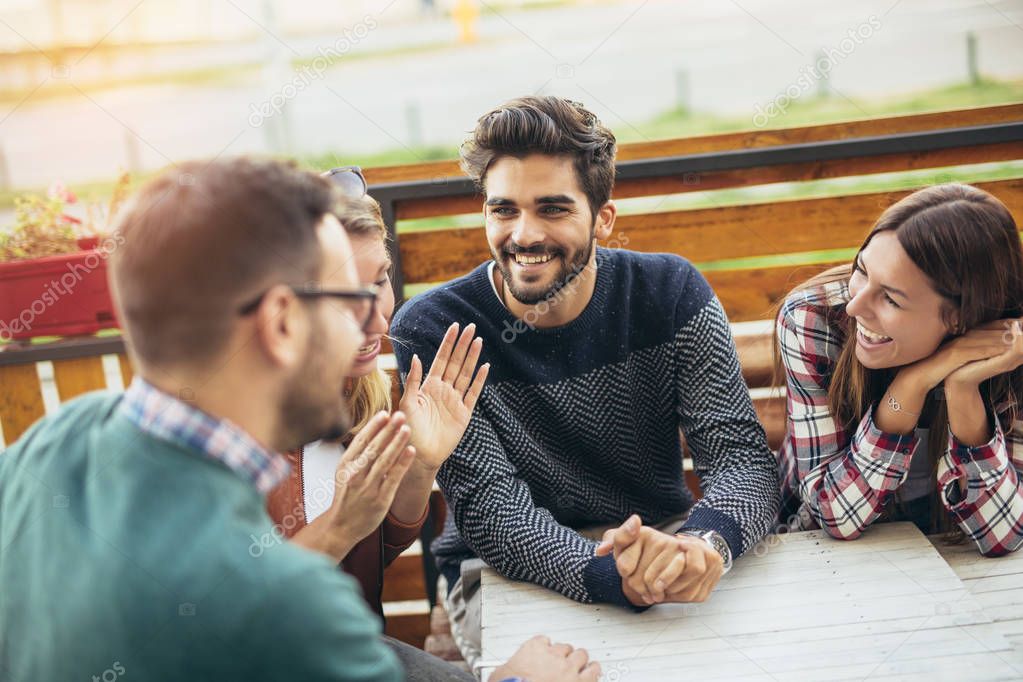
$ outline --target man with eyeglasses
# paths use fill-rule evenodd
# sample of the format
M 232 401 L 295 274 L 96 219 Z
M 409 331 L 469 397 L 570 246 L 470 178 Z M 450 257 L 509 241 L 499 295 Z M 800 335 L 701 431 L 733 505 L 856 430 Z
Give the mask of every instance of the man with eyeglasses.
M 252 540 L 271 529 L 264 497 L 287 473 L 280 451 L 317 439 L 346 433 L 351 423 L 340 389 L 364 336 L 362 329 L 372 310 L 374 291 L 358 283 L 351 246 L 333 211 L 339 196 L 328 181 L 282 162 L 226 159 L 180 164 L 140 188 L 116 220 L 120 245 L 111 260 L 112 289 L 136 376 L 125 393 L 102 391 L 80 397 L 39 421 L 0 457 L 0 679 L 12 682 L 122 676 L 140 680 L 401 680 L 404 676 L 398 661 L 380 639 L 380 624 L 364 604 L 353 581 L 322 556 L 286 542 L 274 552 L 252 552 Z M 375 456 L 378 465 L 412 455 L 398 417 L 390 418 L 391 437 Z M 536 642 L 525 654 L 557 671 L 567 669 L 578 652 L 559 654 L 549 642 Z M 597 679 L 594 674 L 545 679 Z

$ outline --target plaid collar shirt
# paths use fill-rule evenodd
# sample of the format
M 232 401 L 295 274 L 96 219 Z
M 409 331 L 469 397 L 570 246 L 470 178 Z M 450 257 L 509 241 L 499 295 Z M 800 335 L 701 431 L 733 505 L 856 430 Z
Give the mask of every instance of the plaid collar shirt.
M 156 438 L 172 442 L 202 454 L 221 463 L 255 486 L 261 494 L 265 495 L 286 477 L 289 466 L 284 457 L 261 446 L 250 435 L 228 420 L 215 418 L 160 390 L 136 376 L 127 390 L 119 410 L 142 431 Z
M 799 499 L 801 521 L 789 522 L 795 527 L 817 526 L 839 539 L 855 539 L 880 516 L 889 497 L 904 483 L 919 442 L 916 434 L 889 434 L 877 429 L 870 409 L 855 429 L 844 429 L 832 415 L 827 401 L 830 378 L 846 336 L 844 306 L 850 297 L 845 282 L 837 282 L 793 294 L 782 306 L 776 328 L 787 381 L 786 434 L 778 455 L 783 500 Z M 999 556 L 1023 546 L 1023 422 L 1017 420 L 1007 432 L 997 418 L 991 441 L 976 447 L 965 446 L 950 432 L 943 436 L 948 442 L 937 468 L 937 484 L 942 504 L 984 555 Z

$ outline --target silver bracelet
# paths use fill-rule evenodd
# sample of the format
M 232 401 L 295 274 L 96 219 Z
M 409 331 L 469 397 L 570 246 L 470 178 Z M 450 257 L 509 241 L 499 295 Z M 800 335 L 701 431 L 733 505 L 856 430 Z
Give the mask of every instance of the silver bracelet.
M 889 392 L 887 404 L 892 411 L 897 413 L 901 412 L 918 418 L 922 415 L 918 413 L 909 412 L 908 410 L 904 410 L 901 405 L 894 395 Z

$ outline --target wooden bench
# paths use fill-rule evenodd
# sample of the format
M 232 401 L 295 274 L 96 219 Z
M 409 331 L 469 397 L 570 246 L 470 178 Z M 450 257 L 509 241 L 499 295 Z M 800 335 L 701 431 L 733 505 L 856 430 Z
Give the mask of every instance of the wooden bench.
M 958 165 L 1023 160 L 1023 104 L 1009 105 L 785 129 L 722 134 L 622 145 L 619 154 L 619 178 L 613 194 L 617 200 L 796 183 L 896 172 L 935 169 L 934 173 L 894 191 L 855 193 L 831 186 L 815 190 L 827 196 L 778 200 L 748 200 L 718 207 L 639 212 L 622 211 L 613 234 L 627 236 L 629 249 L 678 253 L 701 266 L 732 321 L 743 372 L 772 447 L 777 447 L 784 433 L 784 404 L 781 392 L 772 386 L 772 314 L 775 306 L 794 285 L 836 262 L 834 254 L 815 259 L 793 254 L 856 248 L 883 209 L 915 188 L 946 179 L 940 169 Z M 406 286 L 441 282 L 463 274 L 489 257 L 483 226 L 395 233 L 396 221 L 481 213 L 481 200 L 454 161 L 365 169 L 371 194 L 380 201 L 394 241 L 394 281 L 400 302 Z M 85 392 L 130 381 L 131 370 L 119 338 L 68 339 L 29 348 L 9 348 L 0 353 L 0 426 L 9 445 L 50 406 Z M 436 573 L 419 542 L 386 570 L 384 596 L 388 634 L 421 647 L 427 634 Z M 1018 216 L 1023 216 L 1023 169 L 1016 178 L 974 183 L 996 195 Z M 428 542 L 443 521 L 443 499 L 435 492 L 431 520 L 422 537 Z M 736 258 L 787 257 L 766 265 L 734 262 Z M 381 363 L 393 374 L 393 355 L 381 355 Z M 51 372 L 56 395 L 43 400 Z M 698 484 L 690 469 L 686 482 L 698 493 Z

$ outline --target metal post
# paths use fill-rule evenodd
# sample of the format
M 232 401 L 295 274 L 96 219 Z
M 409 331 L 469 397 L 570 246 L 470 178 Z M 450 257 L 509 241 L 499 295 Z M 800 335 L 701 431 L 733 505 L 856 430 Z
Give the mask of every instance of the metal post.
M 398 233 L 396 227 L 396 213 L 395 200 L 383 193 L 374 193 L 371 189 L 370 193 L 381 205 L 381 215 L 386 226 L 390 243 L 390 255 L 392 266 L 392 271 L 390 275 L 395 301 L 395 312 L 399 309 L 405 300 L 404 291 L 404 278 Z

